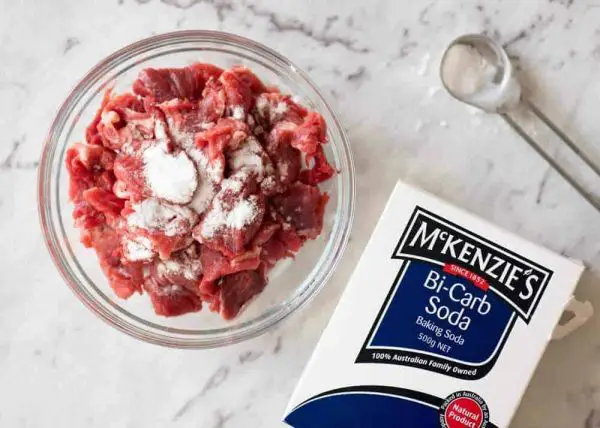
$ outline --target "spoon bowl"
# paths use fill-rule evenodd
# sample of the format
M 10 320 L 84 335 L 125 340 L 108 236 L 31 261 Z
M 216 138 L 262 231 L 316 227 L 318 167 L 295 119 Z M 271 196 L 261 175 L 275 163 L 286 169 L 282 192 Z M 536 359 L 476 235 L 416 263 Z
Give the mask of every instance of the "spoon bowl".
M 507 53 L 501 45 L 487 36 L 479 34 L 467 34 L 453 40 L 443 53 L 440 65 L 440 77 L 444 87 L 455 99 L 490 113 L 504 113 L 517 107 L 521 99 L 521 87 L 515 75 L 513 66 Z M 477 79 L 482 83 L 472 90 L 467 92 L 458 90 L 455 83 L 457 78 L 465 83 L 472 86 L 474 82 L 464 81 L 470 79 Z M 480 62 L 473 67 L 465 61 L 465 53 L 469 51 L 473 52 L 467 60 Z M 459 49 L 464 46 L 468 49 Z M 478 64 L 483 67 L 477 68 Z

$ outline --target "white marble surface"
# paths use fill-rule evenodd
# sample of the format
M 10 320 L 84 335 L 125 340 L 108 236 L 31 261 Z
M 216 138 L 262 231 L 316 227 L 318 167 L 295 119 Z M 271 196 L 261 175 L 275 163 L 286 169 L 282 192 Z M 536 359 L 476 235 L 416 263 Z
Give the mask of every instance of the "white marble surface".
M 317 1 L 287 0 L 94 0 L 69 1 L 0 0 L 0 237 L 0 427 L 191 427 L 244 428 L 281 426 L 279 420 L 290 393 L 325 324 L 395 181 L 401 177 L 561 253 L 585 260 L 591 268 L 577 293 L 600 307 L 600 216 L 589 206 L 497 118 L 471 112 L 438 90 L 437 61 L 441 50 L 451 37 L 467 32 L 485 31 L 508 45 L 533 96 L 550 115 L 582 144 L 596 150 L 600 144 L 600 2 L 589 0 L 470 1 L 346 0 Z M 335 104 L 352 140 L 358 174 L 358 210 L 351 244 L 335 277 L 311 306 L 276 330 L 251 342 L 207 352 L 176 351 L 142 344 L 104 325 L 83 307 L 61 281 L 43 246 L 36 211 L 36 163 L 49 121 L 70 87 L 98 60 L 128 42 L 175 29 L 218 29 L 239 33 L 270 45 L 308 71 Z M 550 345 L 513 422 L 513 428 L 600 428 L 600 316 L 570 337 Z

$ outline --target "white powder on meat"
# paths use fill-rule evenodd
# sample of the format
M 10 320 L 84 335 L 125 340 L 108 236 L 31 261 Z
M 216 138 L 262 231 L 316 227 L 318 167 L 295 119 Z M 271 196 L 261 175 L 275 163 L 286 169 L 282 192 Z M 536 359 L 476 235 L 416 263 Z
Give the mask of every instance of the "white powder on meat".
M 259 214 L 258 205 L 258 196 L 252 195 L 247 199 L 242 199 L 236 202 L 229 211 L 225 210 L 221 200 L 217 198 L 214 200 L 212 208 L 208 212 L 202 224 L 201 235 L 205 238 L 211 238 L 217 232 L 224 229 L 240 229 L 254 221 Z
M 262 155 L 263 150 L 258 141 L 252 137 L 248 137 L 238 149 L 229 153 L 228 160 L 228 165 L 231 170 L 235 171 L 239 171 L 245 168 L 257 174 L 259 181 L 264 177 L 265 171 L 265 163 L 261 155 Z
M 248 177 L 248 173 L 245 171 L 240 171 L 231 177 L 223 181 L 221 188 L 221 193 L 226 191 L 230 191 L 236 193 L 241 191 L 244 182 Z
M 163 232 L 167 236 L 175 236 L 187 233 L 194 223 L 197 215 L 189 208 L 159 202 L 157 199 L 146 199 L 140 203 L 132 205 L 134 212 L 127 217 L 127 222 L 128 226 L 141 228 L 147 230 Z
M 281 130 L 282 131 L 295 131 L 298 127 L 298 125 L 292 122 L 288 121 L 281 121 L 276 124 L 277 129 Z
M 208 156 L 199 148 L 196 146 L 195 142 L 194 133 L 186 132 L 175 132 L 171 131 L 176 143 L 184 150 L 196 165 L 200 176 L 206 176 L 211 182 L 218 183 L 222 178 L 224 167 L 215 162 L 209 162 Z
M 221 180 L 223 175 L 224 169 L 219 163 L 209 163 L 208 158 L 204 152 L 197 148 L 190 148 L 187 152 L 195 163 L 199 174 L 198 181 L 198 186 L 193 196 L 192 200 L 188 206 L 200 214 L 204 213 L 209 206 L 216 193 L 216 186 Z
M 160 262 L 157 267 L 158 273 L 162 275 L 169 274 L 179 275 L 183 275 L 185 279 L 192 280 L 198 279 L 200 272 L 200 265 L 199 261 L 193 262 L 181 262 L 174 260 L 166 260 Z
M 216 162 L 209 162 L 208 156 L 200 149 L 193 146 L 188 148 L 184 148 L 190 157 L 196 164 L 199 173 L 201 177 L 207 177 L 209 181 L 213 183 L 217 183 L 221 181 L 223 174 L 224 170 L 224 166 Z
M 176 129 L 170 126 L 169 128 L 174 141 L 177 145 L 184 149 L 190 147 L 194 145 L 194 133 L 177 131 Z
M 274 177 L 273 176 L 269 176 L 264 179 L 261 184 L 261 188 L 266 192 L 269 192 L 274 190 L 276 186 L 276 182 Z
M 257 199 L 255 195 L 251 195 L 247 200 L 242 200 L 234 206 L 226 218 L 226 226 L 235 229 L 240 229 L 251 222 L 256 217 L 257 211 Z
M 230 156 L 229 161 L 229 166 L 234 170 L 238 170 L 244 167 L 249 167 L 260 175 L 263 170 L 263 162 L 261 156 L 255 152 L 248 148 L 244 148 L 238 151 L 234 157 L 234 155 Z
M 110 111 L 103 111 L 101 115 L 101 122 L 106 125 L 109 124 L 113 124 L 119 122 L 120 119 L 119 114 L 112 110 L 108 110 Z
M 237 106 L 232 107 L 232 118 L 238 120 L 242 120 L 242 122 L 245 118 L 245 112 L 244 107 L 240 105 L 235 105 Z
M 119 152 L 129 156 L 131 156 L 135 155 L 136 151 L 133 146 L 133 145 L 129 143 L 126 143 L 121 146 L 120 150 L 118 150 Z
M 167 139 L 167 134 L 165 126 L 162 121 L 156 119 L 154 129 L 154 134 L 156 139 L 166 141 Z
M 192 201 L 187 205 L 199 214 L 204 213 L 209 206 L 212 200 L 216 193 L 215 185 L 204 177 L 201 177 L 198 187 L 194 195 Z
M 256 103 L 256 109 L 259 115 L 263 118 L 268 119 L 271 124 L 282 119 L 285 114 L 288 110 L 288 105 L 284 101 L 280 101 L 272 108 L 270 103 L 268 99 L 262 95 L 257 98 Z
M 281 180 L 286 180 L 289 176 L 289 171 L 290 163 L 288 162 L 281 162 L 278 164 L 278 168 Z
M 285 114 L 288 110 L 288 107 L 286 103 L 284 102 L 279 102 L 273 110 L 273 113 L 276 115 L 281 115 Z
M 183 150 L 176 154 L 167 153 L 165 142 L 148 147 L 143 153 L 144 169 L 144 174 L 147 183 L 152 192 L 153 196 L 166 200 L 173 203 L 185 204 L 190 202 L 197 187 L 197 174 L 195 166 Z
M 256 109 L 259 114 L 262 118 L 266 118 L 268 114 L 269 107 L 269 103 L 267 99 L 262 95 L 260 95 L 256 100 Z
M 119 180 L 117 180 L 113 186 L 113 192 L 118 198 L 123 199 L 129 199 L 131 195 L 127 188 L 127 184 L 123 181 Z
M 144 119 L 138 118 L 126 118 L 127 120 L 126 128 L 131 132 L 132 140 L 139 141 L 143 140 L 152 139 L 154 132 L 155 121 L 153 117 L 149 117 Z
M 183 291 L 183 287 L 179 285 L 173 284 L 169 285 L 168 285 L 156 288 L 155 292 L 160 295 L 167 296 L 181 293 Z
M 185 149 L 195 146 L 194 139 L 195 133 L 192 131 L 179 130 L 177 125 L 174 120 L 171 116 L 167 115 L 166 118 L 169 131 L 175 143 L 182 148 Z
M 142 236 L 140 236 L 133 238 L 125 238 L 124 243 L 124 252 L 125 258 L 131 261 L 138 261 L 149 260 L 153 258 L 155 253 L 153 247 L 152 241 L 147 238 Z
M 161 274 L 169 272 L 170 273 L 179 273 L 181 270 L 181 264 L 175 261 L 171 260 L 163 260 L 165 261 L 161 261 L 157 267 L 158 272 Z
M 216 186 L 222 179 L 224 171 L 224 164 L 217 162 L 209 162 L 208 156 L 200 149 L 196 147 L 193 138 L 187 138 L 179 141 L 185 144 L 182 147 L 194 163 L 198 172 L 197 186 L 196 190 L 188 206 L 199 214 L 201 214 L 205 212 L 216 193 Z

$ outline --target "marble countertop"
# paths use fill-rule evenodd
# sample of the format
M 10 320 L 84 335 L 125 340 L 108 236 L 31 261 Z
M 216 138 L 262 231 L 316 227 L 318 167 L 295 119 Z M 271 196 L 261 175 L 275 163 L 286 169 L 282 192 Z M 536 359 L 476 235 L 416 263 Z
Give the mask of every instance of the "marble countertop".
M 471 111 L 441 91 L 437 71 L 439 54 L 452 37 L 468 32 L 485 32 L 505 43 L 535 101 L 581 144 L 597 152 L 600 127 L 600 2 L 579 0 L 483 1 L 332 0 L 327 2 L 288 0 L 94 0 L 68 1 L 0 0 L 0 130 L 0 231 L 2 238 L 0 269 L 0 427 L 199 427 L 232 428 L 276 427 L 296 381 L 324 327 L 397 178 L 408 180 L 492 221 L 563 254 L 585 260 L 590 268 L 576 294 L 600 307 L 600 216 L 498 118 Z M 79 303 L 61 280 L 43 245 L 36 212 L 36 166 L 43 138 L 54 113 L 70 87 L 101 58 L 125 44 L 147 36 L 177 29 L 216 29 L 235 32 L 268 44 L 308 71 L 336 107 L 352 142 L 358 174 L 358 205 L 352 241 L 333 279 L 312 305 L 274 331 L 252 341 L 222 349 L 200 352 L 171 350 L 140 343 L 106 326 Z M 600 428 L 600 317 L 596 317 L 576 333 L 549 346 L 511 426 L 518 428 Z

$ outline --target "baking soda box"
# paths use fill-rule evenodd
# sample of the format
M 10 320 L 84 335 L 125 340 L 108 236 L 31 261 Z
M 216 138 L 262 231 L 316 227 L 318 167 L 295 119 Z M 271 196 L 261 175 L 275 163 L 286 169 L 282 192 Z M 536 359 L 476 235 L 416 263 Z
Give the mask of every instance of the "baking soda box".
M 387 428 L 462 428 L 507 427 L 583 269 L 581 264 L 548 251 L 412 187 L 398 183 L 359 262 L 347 288 L 293 395 L 284 421 L 295 428 Z

